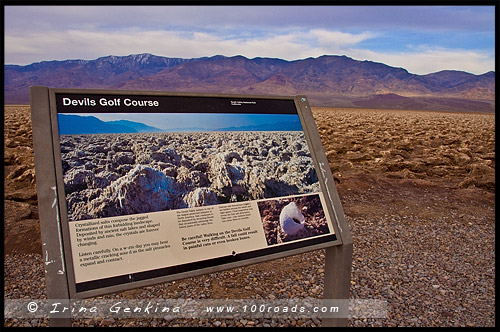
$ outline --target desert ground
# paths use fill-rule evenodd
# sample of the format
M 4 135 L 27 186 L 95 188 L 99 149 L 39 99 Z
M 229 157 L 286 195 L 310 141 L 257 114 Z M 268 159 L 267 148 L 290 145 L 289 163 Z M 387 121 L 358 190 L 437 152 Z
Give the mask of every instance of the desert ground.
M 354 299 L 380 299 L 388 302 L 388 316 L 382 319 L 350 318 L 348 326 L 495 326 L 495 114 L 353 109 L 313 108 L 313 113 L 335 180 L 354 243 L 350 297 Z M 5 106 L 4 133 L 4 202 L 5 214 L 4 299 L 32 298 L 41 299 L 46 298 L 43 260 L 41 250 L 29 106 Z M 322 297 L 324 272 L 324 251 L 315 251 L 269 262 L 103 296 L 102 298 L 129 299 L 170 298 L 298 299 Z M 120 319 L 106 318 L 101 320 L 73 319 L 74 326 L 321 326 L 321 319 L 216 319 Z M 47 319 L 5 319 L 4 326 L 47 326 Z

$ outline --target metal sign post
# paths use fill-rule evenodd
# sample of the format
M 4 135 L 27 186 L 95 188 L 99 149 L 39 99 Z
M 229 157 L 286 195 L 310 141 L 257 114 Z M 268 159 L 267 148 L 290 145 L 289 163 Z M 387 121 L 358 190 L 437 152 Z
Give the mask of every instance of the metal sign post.
M 37 192 L 43 255 L 48 299 L 69 299 L 68 279 L 64 254 L 57 190 L 54 162 L 53 146 L 50 111 L 48 100 L 49 96 L 48 89 L 43 87 L 38 87 L 30 89 L 31 97 L 32 123 L 33 136 L 46 139 L 33 139 L 35 155 Z M 70 316 L 63 318 L 50 316 L 50 326 L 71 326 L 71 320 Z
M 299 96 L 300 103 L 299 103 L 304 119 L 305 126 L 309 132 L 310 137 L 315 138 L 311 140 L 312 148 L 316 153 L 316 160 L 320 169 L 329 200 L 332 205 L 339 232 L 338 234 L 342 241 L 342 245 L 334 246 L 325 249 L 324 291 L 323 296 L 324 299 L 339 300 L 348 300 L 350 293 L 350 285 L 352 265 L 353 242 L 336 187 L 335 187 L 332 174 L 320 139 L 310 107 L 305 96 Z M 336 327 L 347 326 L 348 321 L 347 317 L 337 318 L 328 318 L 322 317 L 322 326 L 329 326 Z
M 37 186 L 48 300 L 67 301 L 92 297 L 225 270 L 320 249 L 326 249 L 324 300 L 348 300 L 352 259 L 352 241 L 324 150 L 306 97 L 166 93 L 157 91 L 56 89 L 31 87 L 31 103 Z M 219 127 L 203 130 L 188 128 L 188 135 L 181 129 L 155 128 L 151 123 L 161 125 L 164 119 L 192 119 L 193 123 L 207 117 L 219 119 Z M 254 136 L 274 140 L 272 147 L 261 152 L 248 147 L 240 153 L 222 149 L 228 139 L 251 143 Z M 188 146 L 194 137 L 214 140 L 219 143 L 203 145 L 203 154 L 186 156 L 176 150 L 189 151 L 200 149 Z M 178 183 L 177 173 L 181 170 L 202 177 L 201 184 Z M 71 326 L 71 316 L 69 312 L 50 316 L 52 326 Z M 346 326 L 346 314 L 340 318 L 323 318 L 323 326 Z M 233 127 L 227 118 L 257 119 L 253 125 Z M 139 156 L 124 146 L 133 141 L 136 147 L 150 152 Z M 283 156 L 277 156 L 272 167 L 264 167 L 277 151 L 284 151 Z M 280 216 L 270 220 L 269 211 L 281 211 Z M 277 167 L 289 177 L 274 176 Z M 262 175 L 263 169 L 271 169 L 272 174 Z M 84 198 L 75 205 L 75 194 Z M 288 165 L 290 158 L 296 158 L 293 167 Z M 141 123 L 130 121 L 137 118 L 144 119 Z M 310 170 L 300 176 L 300 169 Z

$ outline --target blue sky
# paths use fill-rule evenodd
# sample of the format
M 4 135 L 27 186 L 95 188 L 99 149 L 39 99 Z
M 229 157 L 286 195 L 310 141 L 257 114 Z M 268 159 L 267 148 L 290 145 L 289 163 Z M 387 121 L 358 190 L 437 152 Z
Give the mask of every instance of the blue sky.
M 461 70 L 477 74 L 481 74 L 495 69 L 495 6 L 489 6 L 227 6 L 132 6 L 5 6 L 5 27 L 4 31 L 5 63 L 24 65 L 45 60 L 92 59 L 109 55 L 125 56 L 130 54 L 147 53 L 169 57 L 193 58 L 220 54 L 227 56 L 242 55 L 248 57 L 274 57 L 293 60 L 324 55 L 345 55 L 358 60 L 367 60 L 385 63 L 395 67 L 402 67 L 415 74 L 425 74 L 442 70 Z
M 300 122 L 298 115 L 288 114 L 252 114 L 206 113 L 187 114 L 185 113 L 70 113 L 74 115 L 85 116 L 93 116 L 103 121 L 109 121 L 126 120 L 141 123 L 164 130 L 201 128 L 204 130 L 210 131 L 223 128 L 249 126 L 276 125 L 276 131 L 282 130 L 279 125 L 286 122 Z

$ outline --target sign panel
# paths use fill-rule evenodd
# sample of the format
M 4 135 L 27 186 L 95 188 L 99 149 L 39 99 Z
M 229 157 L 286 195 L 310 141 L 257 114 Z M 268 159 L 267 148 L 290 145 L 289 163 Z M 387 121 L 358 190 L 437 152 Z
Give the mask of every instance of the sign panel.
M 324 173 L 319 167 L 303 115 L 297 98 L 220 95 L 187 95 L 143 92 L 49 89 L 55 172 L 66 265 L 69 273 L 69 286 L 71 295 L 97 293 L 100 289 L 119 286 L 131 288 L 139 282 L 204 270 L 210 267 L 244 265 L 267 256 L 274 257 L 302 249 L 309 250 L 341 244 L 337 217 Z

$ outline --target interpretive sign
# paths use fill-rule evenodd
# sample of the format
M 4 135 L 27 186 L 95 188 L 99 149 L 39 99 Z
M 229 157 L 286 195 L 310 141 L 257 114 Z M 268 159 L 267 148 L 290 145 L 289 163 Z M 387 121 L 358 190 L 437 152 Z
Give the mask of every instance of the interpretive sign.
M 53 209 L 52 215 L 41 216 L 42 233 L 47 262 L 58 264 L 57 273 L 65 276 L 70 298 L 82 298 L 207 273 L 318 249 L 341 245 L 350 239 L 333 181 L 306 98 L 301 96 L 293 97 L 187 94 L 146 91 L 51 89 L 44 87 L 32 87 L 32 107 L 36 170 L 40 209 Z M 53 259 L 54 252 L 60 247 L 60 255 Z

